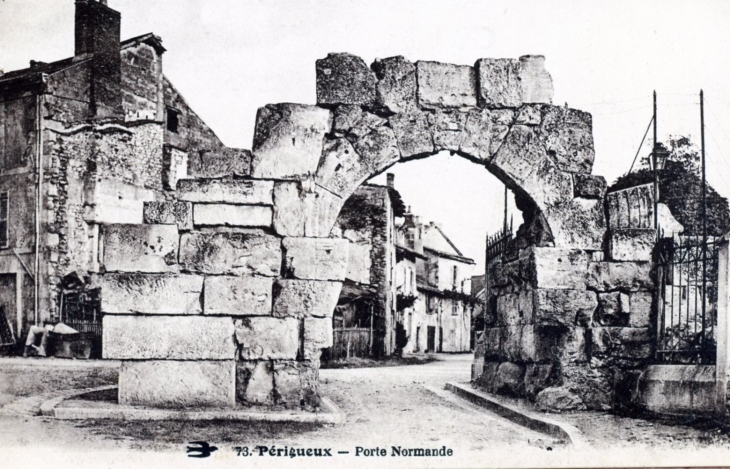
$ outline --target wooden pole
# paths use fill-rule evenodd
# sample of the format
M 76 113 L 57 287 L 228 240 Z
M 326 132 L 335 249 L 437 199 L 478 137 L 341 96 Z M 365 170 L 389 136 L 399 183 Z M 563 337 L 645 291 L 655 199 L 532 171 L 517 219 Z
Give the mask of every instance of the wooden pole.
M 658 145 L 657 138 L 657 95 L 655 90 L 653 93 L 653 113 L 654 117 L 653 120 L 654 124 L 653 129 L 653 138 L 654 142 L 652 155 L 654 179 L 653 184 L 654 206 L 654 229 L 658 229 L 658 216 L 657 212 L 658 208 L 658 179 L 657 156 Z
M 702 327 L 703 334 L 701 339 L 703 352 L 706 345 L 706 291 L 707 269 L 707 215 L 706 210 L 707 206 L 706 201 L 706 174 L 705 151 L 704 99 L 702 90 L 701 89 L 700 94 L 701 134 L 701 154 L 702 186 L 701 190 L 702 202 L 702 228 L 703 232 L 702 255 Z

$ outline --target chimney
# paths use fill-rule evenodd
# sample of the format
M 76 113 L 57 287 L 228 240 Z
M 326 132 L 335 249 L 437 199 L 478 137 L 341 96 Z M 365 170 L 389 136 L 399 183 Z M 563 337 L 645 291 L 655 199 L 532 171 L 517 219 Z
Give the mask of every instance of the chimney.
M 121 70 L 120 35 L 121 17 L 120 13 L 108 7 L 106 1 L 86 0 L 76 0 L 75 25 L 75 56 L 93 54 L 91 69 L 91 86 L 92 104 L 95 117 L 101 119 L 123 118 L 121 86 Z
M 392 173 L 387 173 L 386 177 L 387 179 L 387 187 L 394 189 L 394 181 L 395 175 Z

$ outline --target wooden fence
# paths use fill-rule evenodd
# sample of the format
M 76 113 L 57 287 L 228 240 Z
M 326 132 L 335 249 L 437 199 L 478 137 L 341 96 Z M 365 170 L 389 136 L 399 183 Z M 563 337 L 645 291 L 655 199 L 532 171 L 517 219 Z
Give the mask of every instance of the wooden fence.
M 338 359 L 354 357 L 369 357 L 371 349 L 371 330 L 368 328 L 335 328 L 333 345 L 331 351 L 331 359 Z

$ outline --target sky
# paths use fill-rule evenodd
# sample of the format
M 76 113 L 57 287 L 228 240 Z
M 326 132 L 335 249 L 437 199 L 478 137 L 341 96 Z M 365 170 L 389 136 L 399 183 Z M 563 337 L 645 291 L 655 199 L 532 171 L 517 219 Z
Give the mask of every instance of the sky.
M 698 90 L 704 89 L 708 182 L 724 196 L 730 195 L 730 58 L 730 1 L 588 1 L 382 0 L 109 0 L 109 6 L 122 13 L 122 39 L 150 32 L 162 37 L 165 46 L 164 71 L 191 105 L 228 146 L 250 148 L 257 109 L 269 103 L 292 102 L 315 104 L 315 61 L 331 52 L 351 52 L 370 64 L 376 58 L 402 55 L 413 61 L 430 60 L 470 65 L 480 58 L 538 54 L 546 56 L 546 68 L 554 79 L 554 102 L 592 113 L 596 155 L 593 173 L 605 176 L 609 182 L 628 171 L 652 115 L 652 90 L 658 93 L 659 141 L 673 134 L 689 135 L 699 144 Z M 484 235 L 502 226 L 503 186 L 484 169 L 457 156 L 441 155 L 394 166 L 396 185 L 408 205 L 427 220 L 439 221 L 457 246 L 483 268 Z M 51 61 L 72 56 L 74 0 L 5 0 L 0 3 L 0 68 L 7 71 L 27 67 L 29 60 Z M 522 219 L 513 206 L 516 227 Z M 641 154 L 646 154 L 652 144 L 646 141 Z

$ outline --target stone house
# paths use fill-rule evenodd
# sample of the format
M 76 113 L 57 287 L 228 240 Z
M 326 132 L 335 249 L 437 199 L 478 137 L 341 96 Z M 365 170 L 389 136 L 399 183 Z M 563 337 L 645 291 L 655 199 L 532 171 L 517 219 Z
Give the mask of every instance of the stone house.
M 334 332 L 333 358 L 352 356 L 387 356 L 395 352 L 396 308 L 396 245 L 395 218 L 403 216 L 403 202 L 394 187 L 394 174 L 388 174 L 388 185 L 384 186 L 367 183 L 359 187 L 344 205 L 337 219 L 333 233 L 349 241 L 347 273 L 333 318 Z
M 29 325 L 62 320 L 82 326 L 84 321 L 98 322 L 98 290 L 89 275 L 100 270 L 100 225 L 113 223 L 141 224 L 145 219 L 144 204 L 169 200 L 178 180 L 189 176 L 210 176 L 217 171 L 232 172 L 249 165 L 249 153 L 225 147 L 215 134 L 195 113 L 163 73 L 164 48 L 161 39 L 152 33 L 120 41 L 121 15 L 102 0 L 76 0 L 74 56 L 50 63 L 32 61 L 27 69 L 0 74 L 0 251 L 0 305 L 12 325 L 16 339 L 26 335 Z
M 406 214 L 404 222 L 399 228 L 405 248 L 423 256 L 415 256 L 417 297 L 411 309 L 406 311 L 403 319 L 407 342 L 403 349 L 404 353 L 431 352 L 467 352 L 471 350 L 472 317 L 472 302 L 470 298 L 472 269 L 475 263 L 472 259 L 465 257 L 451 241 L 438 224 L 432 222 L 425 224 L 411 214 Z

